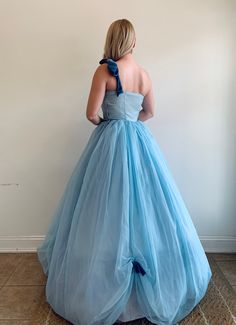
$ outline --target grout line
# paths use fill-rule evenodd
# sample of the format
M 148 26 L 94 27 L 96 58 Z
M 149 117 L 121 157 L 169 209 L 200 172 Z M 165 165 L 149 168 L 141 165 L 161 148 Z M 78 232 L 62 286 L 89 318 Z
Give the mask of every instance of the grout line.
M 210 325 L 210 324 L 207 319 L 204 312 L 201 307 L 200 304 L 198 305 L 200 313 L 204 321 L 205 325 Z
M 5 321 L 13 321 L 14 320 L 22 322 L 23 321 L 31 321 L 31 318 L 0 318 L 0 321 L 4 320 Z
M 6 284 L 1 287 L 17 287 L 15 286 L 19 287 L 23 287 L 38 286 L 45 286 L 45 284 Z
M 232 313 L 230 308 L 225 299 L 220 290 L 215 283 L 213 279 L 212 278 L 212 282 L 218 292 L 220 296 L 227 308 L 230 314 L 230 315 L 234 322 L 235 325 L 236 323 L 236 316 L 232 315 L 234 314 Z
M 49 313 L 48 311 L 47 317 L 44 323 L 44 325 L 49 325 L 49 322 L 52 311 L 52 308 L 50 308 Z
M 18 263 L 13 270 L 9 275 L 9 276 L 3 284 L 2 287 L 5 287 L 7 282 L 8 282 L 19 266 L 22 262 L 23 258 L 23 254 L 21 257 L 22 258 L 20 258 Z
M 210 255 L 214 260 L 215 262 L 226 261 L 236 261 L 236 253 L 211 253 L 211 255 Z M 225 255 L 218 259 L 217 256 L 213 256 L 219 254 Z M 225 257 L 228 256 L 228 258 Z
M 226 258 L 218 259 L 217 259 L 213 257 L 213 258 L 215 261 L 216 262 L 233 262 L 231 261 L 235 262 L 236 261 L 236 257 L 232 258 L 229 259 L 229 258 L 224 259 Z
M 234 290 L 231 283 L 230 283 L 228 279 L 225 275 L 221 268 L 215 260 L 213 260 L 214 265 L 217 271 L 216 273 L 218 273 L 224 280 L 227 287 L 231 289 L 234 294 Z

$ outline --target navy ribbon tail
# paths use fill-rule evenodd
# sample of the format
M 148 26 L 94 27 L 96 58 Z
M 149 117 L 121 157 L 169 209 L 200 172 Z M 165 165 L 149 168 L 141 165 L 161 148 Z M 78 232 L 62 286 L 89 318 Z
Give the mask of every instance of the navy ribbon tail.
M 146 274 L 145 270 L 143 269 L 139 262 L 135 261 L 131 262 L 133 263 L 133 266 L 136 273 L 141 273 L 142 275 Z

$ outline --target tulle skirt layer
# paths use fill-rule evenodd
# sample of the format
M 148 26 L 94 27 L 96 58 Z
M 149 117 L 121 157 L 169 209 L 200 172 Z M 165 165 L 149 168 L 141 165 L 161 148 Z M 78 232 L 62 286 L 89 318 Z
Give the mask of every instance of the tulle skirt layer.
M 76 325 L 112 325 L 116 320 L 127 321 L 144 317 L 156 324 L 163 325 L 175 324 L 189 314 L 205 294 L 212 274 L 208 261 L 190 216 L 159 147 L 148 127 L 141 121 L 120 120 L 105 120 L 94 129 L 73 171 L 62 195 L 43 243 L 38 249 L 38 256 L 47 277 L 46 292 L 47 300 L 58 314 Z

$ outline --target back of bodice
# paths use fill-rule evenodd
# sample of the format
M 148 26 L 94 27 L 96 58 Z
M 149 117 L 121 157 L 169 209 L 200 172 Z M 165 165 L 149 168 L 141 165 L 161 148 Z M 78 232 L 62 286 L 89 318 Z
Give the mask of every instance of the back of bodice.
M 104 98 L 102 105 L 101 105 L 103 113 L 103 117 L 105 120 L 114 119 L 122 119 L 126 120 L 137 121 L 139 113 L 142 108 L 142 104 L 144 96 L 140 93 L 127 91 L 123 91 L 119 76 L 119 73 L 117 64 L 113 59 L 107 58 L 109 59 L 103 59 L 99 62 L 100 64 L 107 63 L 108 69 L 111 74 L 116 78 L 117 84 L 116 90 L 106 90 Z

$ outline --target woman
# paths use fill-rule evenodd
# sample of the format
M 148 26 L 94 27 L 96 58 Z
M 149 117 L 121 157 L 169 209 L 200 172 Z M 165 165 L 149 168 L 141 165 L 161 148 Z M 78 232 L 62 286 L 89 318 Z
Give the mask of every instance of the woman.
M 206 256 L 190 216 L 154 136 L 144 122 L 154 115 L 154 99 L 151 81 L 146 71 L 137 64 L 132 55 L 136 40 L 133 25 L 126 18 L 112 22 L 107 34 L 103 58 L 94 74 L 87 105 L 86 116 L 96 126 L 69 180 L 43 244 L 38 249 L 38 256 L 47 277 L 46 292 L 46 300 L 58 314 L 76 325 L 110 325 L 117 321 L 123 322 L 145 317 L 154 324 L 165 325 L 175 324 L 189 314 L 205 295 L 212 273 Z M 98 109 L 102 107 L 103 117 L 98 116 Z

